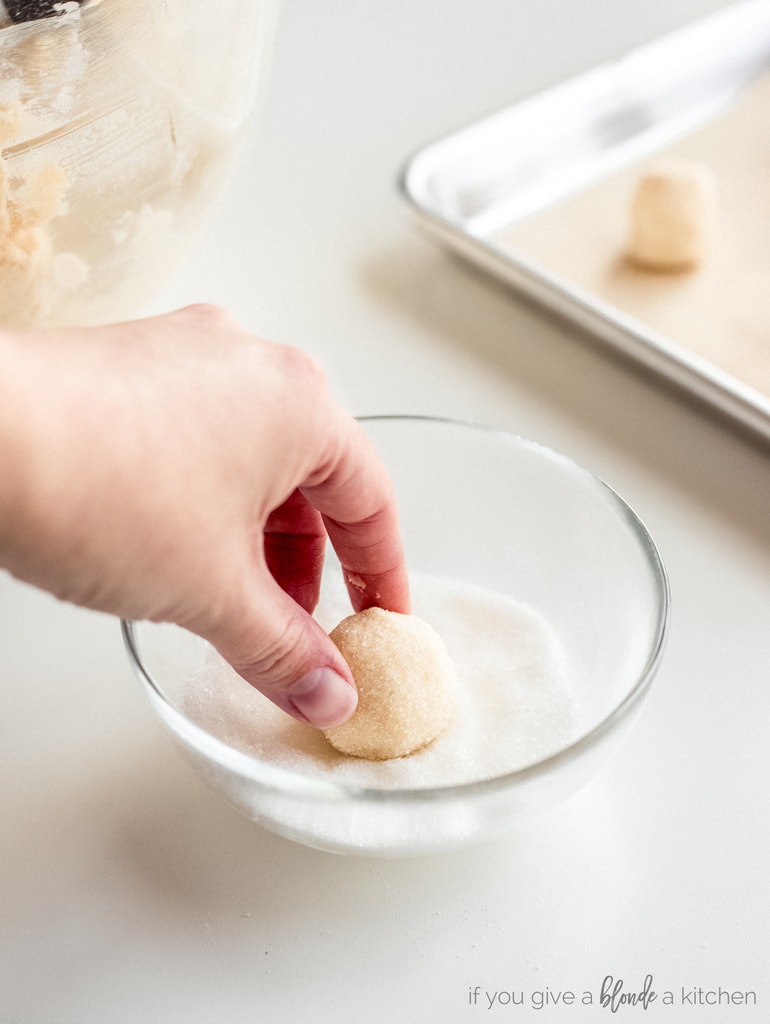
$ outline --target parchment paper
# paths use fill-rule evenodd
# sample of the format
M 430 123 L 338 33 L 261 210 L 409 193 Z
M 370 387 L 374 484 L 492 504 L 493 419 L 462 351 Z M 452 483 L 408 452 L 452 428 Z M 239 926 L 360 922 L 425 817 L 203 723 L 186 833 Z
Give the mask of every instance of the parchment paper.
M 663 151 L 502 232 L 495 240 L 505 249 L 603 299 L 770 398 L 770 74 L 748 87 L 734 105 L 691 135 L 666 148 L 665 154 L 703 162 L 716 174 L 719 199 L 719 225 L 712 250 L 700 269 L 683 273 L 663 273 L 635 268 L 625 259 L 630 203 L 636 182 L 645 168 L 663 155 Z

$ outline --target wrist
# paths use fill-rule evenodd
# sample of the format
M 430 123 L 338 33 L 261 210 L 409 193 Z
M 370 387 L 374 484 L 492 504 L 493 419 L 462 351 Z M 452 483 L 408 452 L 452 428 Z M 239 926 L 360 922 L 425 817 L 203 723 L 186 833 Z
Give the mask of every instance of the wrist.
M 62 368 L 37 335 L 0 331 L 0 565 L 18 577 L 32 583 L 45 583 L 46 568 L 56 552 L 55 540 L 68 516 L 66 505 L 66 488 L 62 487 L 63 452 L 66 448 L 65 424 L 61 416 Z
M 19 337 L 8 332 L 0 332 L 0 564 L 10 568 L 19 535 L 27 520 L 25 509 L 29 502 L 26 456 L 29 446 L 27 434 L 30 428 L 30 420 L 27 414 L 26 401 L 29 390 L 26 383 L 28 377 Z

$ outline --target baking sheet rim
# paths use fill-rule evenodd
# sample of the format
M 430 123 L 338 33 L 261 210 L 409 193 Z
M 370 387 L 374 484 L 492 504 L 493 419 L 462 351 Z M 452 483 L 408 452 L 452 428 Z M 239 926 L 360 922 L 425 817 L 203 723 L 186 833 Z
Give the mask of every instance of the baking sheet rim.
M 447 246 L 482 269 L 489 271 L 519 292 L 551 312 L 587 331 L 622 353 L 740 423 L 770 442 L 770 401 L 762 393 L 680 346 L 667 336 L 649 329 L 639 321 L 580 288 L 547 273 L 521 257 L 502 252 L 491 240 L 465 232 L 460 226 L 425 209 L 416 197 L 410 185 L 410 169 L 425 150 L 420 150 L 408 161 L 399 179 L 399 189 L 416 214 L 421 225 Z

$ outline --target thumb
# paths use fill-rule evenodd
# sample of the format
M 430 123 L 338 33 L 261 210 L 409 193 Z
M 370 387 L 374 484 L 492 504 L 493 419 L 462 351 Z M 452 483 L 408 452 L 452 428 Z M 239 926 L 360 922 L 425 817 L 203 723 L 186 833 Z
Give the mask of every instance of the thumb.
M 358 695 L 350 669 L 337 648 L 316 620 L 269 578 L 263 583 L 244 616 L 228 618 L 227 635 L 208 637 L 219 652 L 243 678 L 290 715 L 319 729 L 326 729 L 344 723 L 356 710 Z

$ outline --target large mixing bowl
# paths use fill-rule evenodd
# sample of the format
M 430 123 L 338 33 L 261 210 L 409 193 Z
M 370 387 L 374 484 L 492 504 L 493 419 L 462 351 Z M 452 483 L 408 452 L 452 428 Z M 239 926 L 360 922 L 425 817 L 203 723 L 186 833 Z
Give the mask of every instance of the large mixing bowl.
M 278 0 L 230 0 L 225 4 L 196 0 L 89 0 L 61 4 L 57 16 L 0 25 L 0 325 L 78 325 L 135 316 L 185 255 L 226 180 L 236 145 L 266 73 Z
M 613 490 L 569 460 L 544 447 L 503 432 L 435 419 L 387 417 L 362 421 L 395 481 L 410 570 L 416 575 L 451 579 L 490 594 L 508 595 L 535 611 L 558 638 L 571 690 L 574 715 L 569 735 L 516 770 L 453 781 L 452 770 L 429 786 L 370 782 L 363 786 L 331 772 L 291 767 L 268 760 L 258 752 L 262 713 L 247 699 L 248 685 L 242 682 L 244 697 L 217 720 L 204 721 L 192 711 L 208 688 L 206 669 L 212 652 L 202 640 L 174 626 L 132 622 L 123 625 L 129 656 L 154 710 L 201 773 L 225 798 L 260 824 L 307 845 L 339 852 L 408 856 L 462 846 L 514 829 L 525 814 L 541 811 L 567 796 L 588 779 L 637 713 L 659 663 L 667 627 L 669 602 L 666 575 L 654 543 L 637 516 Z M 503 746 L 514 743 L 515 721 L 508 736 L 497 727 L 485 742 Z M 481 632 L 478 641 L 478 659 L 488 655 Z

